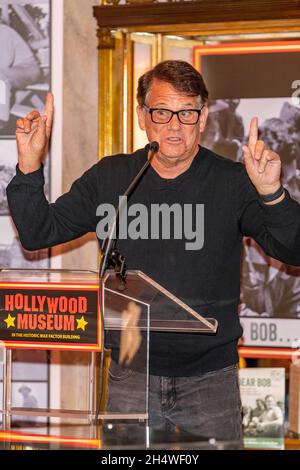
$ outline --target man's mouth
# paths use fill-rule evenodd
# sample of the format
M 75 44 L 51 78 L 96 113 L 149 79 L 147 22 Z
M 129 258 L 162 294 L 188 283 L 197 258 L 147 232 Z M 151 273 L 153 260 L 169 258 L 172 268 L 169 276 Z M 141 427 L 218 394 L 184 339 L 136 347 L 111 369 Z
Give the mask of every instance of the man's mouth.
M 165 140 L 168 142 L 174 144 L 182 142 L 182 139 L 179 137 L 169 137 Z

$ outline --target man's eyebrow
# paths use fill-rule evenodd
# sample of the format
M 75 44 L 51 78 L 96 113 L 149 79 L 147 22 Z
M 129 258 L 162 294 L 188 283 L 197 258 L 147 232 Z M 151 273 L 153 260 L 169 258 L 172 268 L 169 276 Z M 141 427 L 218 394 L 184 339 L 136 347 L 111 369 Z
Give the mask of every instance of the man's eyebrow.
M 183 103 L 181 109 L 184 109 L 185 106 L 194 106 L 194 103 L 189 102 L 187 103 Z M 159 102 L 154 104 L 156 105 L 154 106 L 164 106 L 168 107 L 167 103 L 163 102 Z

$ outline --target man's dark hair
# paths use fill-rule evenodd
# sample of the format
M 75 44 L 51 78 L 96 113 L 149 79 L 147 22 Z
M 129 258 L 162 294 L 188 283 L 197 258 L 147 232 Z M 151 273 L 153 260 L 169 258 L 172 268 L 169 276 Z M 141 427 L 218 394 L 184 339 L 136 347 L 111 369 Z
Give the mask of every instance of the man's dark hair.
M 202 103 L 206 103 L 208 98 L 208 91 L 201 75 L 192 65 L 187 62 L 180 60 L 167 60 L 157 64 L 154 68 L 144 74 L 139 78 L 137 92 L 137 100 L 140 106 L 145 105 L 146 96 L 149 91 L 153 81 L 155 79 L 169 83 L 178 91 L 189 96 L 201 96 Z

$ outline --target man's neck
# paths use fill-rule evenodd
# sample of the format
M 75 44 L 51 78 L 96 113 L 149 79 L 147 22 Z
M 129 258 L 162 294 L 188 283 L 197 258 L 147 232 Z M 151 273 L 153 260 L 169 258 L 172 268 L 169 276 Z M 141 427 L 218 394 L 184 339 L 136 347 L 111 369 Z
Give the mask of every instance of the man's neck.
M 168 158 L 164 156 L 156 155 L 153 159 L 151 163 L 152 168 L 158 173 L 161 178 L 168 179 L 174 179 L 184 172 L 188 170 L 192 163 L 199 150 L 198 146 L 196 153 L 193 155 L 183 159 L 181 158 L 176 159 L 174 158 Z

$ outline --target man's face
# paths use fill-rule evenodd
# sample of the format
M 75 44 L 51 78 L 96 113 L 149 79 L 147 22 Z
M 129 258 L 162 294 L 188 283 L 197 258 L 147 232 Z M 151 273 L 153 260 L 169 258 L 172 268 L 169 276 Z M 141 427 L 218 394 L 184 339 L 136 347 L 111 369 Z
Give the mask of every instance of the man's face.
M 272 398 L 271 396 L 267 398 L 266 401 L 266 406 L 268 410 L 273 408 L 276 404 L 276 403 L 273 397 Z
M 159 155 L 170 160 L 184 160 L 195 156 L 198 150 L 198 145 L 200 142 L 200 133 L 204 130 L 207 117 L 207 107 L 203 107 L 198 123 L 193 125 L 187 125 L 179 122 L 177 115 L 174 115 L 169 123 L 163 124 L 159 124 L 153 123 L 149 112 L 138 106 L 137 111 L 140 128 L 146 132 L 149 142 L 156 141 L 159 143 Z M 188 96 L 179 92 L 170 84 L 166 82 L 154 79 L 146 98 L 146 105 L 150 108 L 162 108 L 177 111 L 185 109 L 200 109 L 201 105 L 200 97 L 194 97 Z

